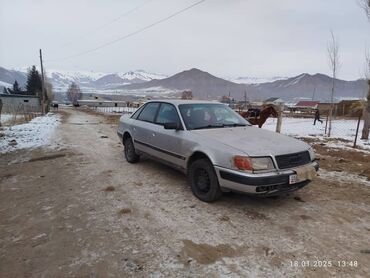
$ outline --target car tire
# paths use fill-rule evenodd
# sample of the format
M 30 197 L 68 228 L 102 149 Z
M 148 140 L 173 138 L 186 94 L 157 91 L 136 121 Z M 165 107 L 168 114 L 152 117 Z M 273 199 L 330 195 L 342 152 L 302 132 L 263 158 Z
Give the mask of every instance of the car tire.
M 137 154 L 131 137 L 124 139 L 124 152 L 127 162 L 131 163 L 135 163 L 139 161 L 140 160 L 140 156 Z
M 205 202 L 213 202 L 219 199 L 222 195 L 218 181 L 218 179 L 213 166 L 209 160 L 205 158 L 199 159 L 195 161 L 190 165 L 188 173 L 188 178 L 193 194 L 199 199 Z

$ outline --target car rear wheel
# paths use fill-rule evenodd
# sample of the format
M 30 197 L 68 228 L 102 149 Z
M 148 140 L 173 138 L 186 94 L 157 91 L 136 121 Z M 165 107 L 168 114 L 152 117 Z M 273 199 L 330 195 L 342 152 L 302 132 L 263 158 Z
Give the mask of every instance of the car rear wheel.
M 135 163 L 139 161 L 140 157 L 141 156 L 137 155 L 133 142 L 131 137 L 124 139 L 124 151 L 125 157 L 127 161 L 127 162 L 131 163 Z
M 205 202 L 211 202 L 215 201 L 221 197 L 222 193 L 220 189 L 216 173 L 215 172 L 213 166 L 208 159 L 203 158 L 195 161 L 190 165 L 188 173 L 188 177 L 191 187 L 193 194 L 199 199 Z

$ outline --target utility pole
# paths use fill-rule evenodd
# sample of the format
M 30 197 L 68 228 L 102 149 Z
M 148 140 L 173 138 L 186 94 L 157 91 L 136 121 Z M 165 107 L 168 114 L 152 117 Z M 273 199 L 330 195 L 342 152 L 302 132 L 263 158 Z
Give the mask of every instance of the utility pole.
M 315 97 L 316 87 L 314 87 L 313 96 L 312 97 L 312 101 L 314 101 Z
M 44 76 L 43 64 L 42 55 L 42 51 L 41 49 L 39 50 L 40 56 L 41 73 L 42 81 L 42 92 L 41 101 L 42 111 L 42 115 L 46 114 L 45 113 L 45 93 Z
M 247 92 L 245 89 L 244 94 L 244 109 L 247 109 Z
M 276 132 L 279 133 L 281 132 L 282 120 L 282 116 L 284 108 L 284 104 L 285 103 L 282 102 L 278 103 L 278 116 L 276 128 Z

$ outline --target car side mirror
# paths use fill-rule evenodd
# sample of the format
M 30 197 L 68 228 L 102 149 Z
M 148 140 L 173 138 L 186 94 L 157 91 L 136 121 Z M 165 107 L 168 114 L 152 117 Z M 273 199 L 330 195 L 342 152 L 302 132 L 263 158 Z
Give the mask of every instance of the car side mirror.
M 170 122 L 168 123 L 164 123 L 164 129 L 173 130 L 180 130 L 181 128 L 179 123 L 174 122 Z

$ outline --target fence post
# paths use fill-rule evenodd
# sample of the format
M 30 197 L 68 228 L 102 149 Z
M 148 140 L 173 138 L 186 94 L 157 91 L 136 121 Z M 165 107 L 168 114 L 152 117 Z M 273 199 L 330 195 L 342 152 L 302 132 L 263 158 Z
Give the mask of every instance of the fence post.
M 283 103 L 279 103 L 278 108 L 278 116 L 276 128 L 276 132 L 279 133 L 281 132 L 282 118 L 283 107 L 284 105 Z
M 356 131 L 355 138 L 353 148 L 356 148 L 357 140 L 359 129 L 360 124 L 361 120 L 361 116 L 362 116 L 360 113 L 360 117 L 359 115 Z
M 327 114 L 326 117 L 325 130 L 325 136 L 327 133 L 328 120 L 329 114 Z

